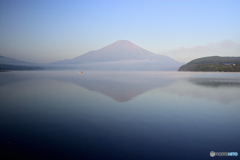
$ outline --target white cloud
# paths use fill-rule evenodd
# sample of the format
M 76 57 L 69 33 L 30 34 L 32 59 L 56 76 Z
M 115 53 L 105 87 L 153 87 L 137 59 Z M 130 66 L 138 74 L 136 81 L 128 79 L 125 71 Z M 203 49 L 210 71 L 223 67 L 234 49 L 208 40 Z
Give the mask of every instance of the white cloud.
M 169 56 L 174 59 L 183 62 L 188 62 L 192 60 L 200 57 L 213 56 L 240 56 L 240 43 L 237 43 L 230 40 L 224 40 L 224 41 L 217 43 L 211 43 L 207 45 L 203 46 L 197 46 L 189 48 L 186 48 L 182 47 L 178 49 L 161 52 L 160 54 Z

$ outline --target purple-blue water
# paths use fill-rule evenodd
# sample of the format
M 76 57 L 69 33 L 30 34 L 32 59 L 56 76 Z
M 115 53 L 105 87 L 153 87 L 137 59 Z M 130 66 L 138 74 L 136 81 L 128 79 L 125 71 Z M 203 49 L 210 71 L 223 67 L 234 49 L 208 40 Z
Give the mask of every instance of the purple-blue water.
M 98 159 L 147 159 L 174 159 L 239 159 L 239 157 L 210 157 L 210 151 L 221 152 L 240 152 L 240 73 L 203 73 L 181 72 L 99 72 L 87 71 L 81 74 L 76 71 L 28 71 L 24 72 L 8 72 L 0 73 L 0 148 L 0 157 L 7 157 L 7 159 Z

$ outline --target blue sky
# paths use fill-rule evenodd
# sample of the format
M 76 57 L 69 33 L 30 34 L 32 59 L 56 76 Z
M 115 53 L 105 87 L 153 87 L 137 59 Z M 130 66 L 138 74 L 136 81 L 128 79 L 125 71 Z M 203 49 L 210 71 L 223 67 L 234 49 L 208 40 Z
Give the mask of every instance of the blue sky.
M 158 54 L 164 54 L 179 61 L 186 62 L 195 58 L 203 56 L 219 55 L 226 56 L 240 56 L 240 0 L 160 0 L 156 1 L 130 0 L 85 0 L 68 0 L 63 1 L 47 0 L 34 0 L 24 1 L 18 0 L 6 1 L 0 0 L 0 55 L 31 62 L 46 63 L 60 60 L 73 58 L 92 50 L 97 50 L 118 40 L 128 40 L 145 49 Z M 205 50 L 200 51 L 193 48 L 205 47 Z

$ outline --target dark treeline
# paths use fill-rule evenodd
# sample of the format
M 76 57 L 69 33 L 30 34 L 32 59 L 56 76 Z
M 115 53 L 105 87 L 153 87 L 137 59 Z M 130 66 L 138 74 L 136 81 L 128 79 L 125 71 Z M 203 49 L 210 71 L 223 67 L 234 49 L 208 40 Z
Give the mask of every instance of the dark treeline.
M 5 71 L 20 70 L 42 70 L 45 68 L 35 66 L 31 66 L 17 65 L 2 64 L 0 64 L 0 71 Z
M 208 57 L 200 58 L 193 60 L 186 64 L 182 66 L 177 70 L 179 71 L 209 71 L 218 72 L 216 71 L 223 72 L 240 72 L 240 57 L 224 57 L 214 56 L 212 57 Z

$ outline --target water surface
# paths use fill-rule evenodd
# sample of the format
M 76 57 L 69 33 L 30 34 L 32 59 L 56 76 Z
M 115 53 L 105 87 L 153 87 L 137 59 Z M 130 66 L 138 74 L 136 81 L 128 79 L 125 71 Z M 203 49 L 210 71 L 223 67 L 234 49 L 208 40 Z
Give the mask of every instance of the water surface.
M 43 159 L 49 158 L 56 159 L 181 159 L 212 159 L 209 155 L 210 151 L 221 152 L 240 152 L 240 142 L 239 138 L 240 132 L 240 73 L 204 73 L 182 72 L 95 72 L 91 71 L 80 74 L 76 71 L 29 71 L 25 72 L 8 72 L 0 74 L 0 131 L 1 156 L 6 156 L 10 158 Z M 240 157 L 214 157 L 214 159 L 235 159 Z

